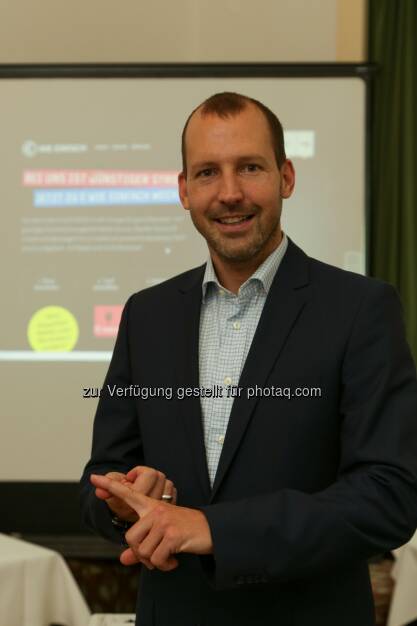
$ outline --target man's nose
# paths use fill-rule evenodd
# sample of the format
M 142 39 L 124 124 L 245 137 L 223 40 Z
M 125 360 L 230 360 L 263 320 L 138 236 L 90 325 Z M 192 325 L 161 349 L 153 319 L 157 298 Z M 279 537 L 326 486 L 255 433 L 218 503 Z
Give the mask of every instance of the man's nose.
M 219 191 L 218 195 L 218 199 L 221 203 L 228 204 L 236 204 L 241 202 L 244 197 L 240 182 L 237 175 L 233 174 L 224 174 L 221 178 Z

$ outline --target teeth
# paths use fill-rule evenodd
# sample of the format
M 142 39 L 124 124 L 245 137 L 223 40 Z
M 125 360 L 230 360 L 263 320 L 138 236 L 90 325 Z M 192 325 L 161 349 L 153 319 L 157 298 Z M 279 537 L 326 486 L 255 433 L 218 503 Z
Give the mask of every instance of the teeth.
M 231 217 L 229 218 L 225 218 L 218 220 L 222 223 L 227 224 L 232 224 L 239 223 L 247 219 L 247 217 Z

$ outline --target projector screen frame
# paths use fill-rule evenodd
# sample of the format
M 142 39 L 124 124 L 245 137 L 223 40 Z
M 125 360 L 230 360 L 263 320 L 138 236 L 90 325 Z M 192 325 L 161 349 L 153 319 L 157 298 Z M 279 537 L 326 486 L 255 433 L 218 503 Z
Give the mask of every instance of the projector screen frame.
M 372 80 L 378 69 L 375 64 L 361 63 L 292 63 L 288 64 L 272 63 L 232 63 L 116 64 L 0 64 L 0 79 L 50 79 L 145 78 L 348 78 L 361 78 L 365 85 L 365 208 L 366 274 L 369 270 L 371 206 L 370 186 L 371 170 L 370 165 Z M 34 481 L 1 481 L 0 486 L 0 494 L 6 513 L 1 516 L 0 532 L 17 533 L 27 539 L 34 533 L 45 536 L 44 544 L 54 545 L 53 536 L 83 536 L 89 532 L 82 524 L 77 513 L 78 505 L 78 483 L 74 481 L 58 482 Z

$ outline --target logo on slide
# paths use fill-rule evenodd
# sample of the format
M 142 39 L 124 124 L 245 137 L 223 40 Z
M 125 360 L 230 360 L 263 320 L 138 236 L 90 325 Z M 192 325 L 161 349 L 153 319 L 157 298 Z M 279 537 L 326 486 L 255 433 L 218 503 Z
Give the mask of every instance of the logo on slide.
M 37 145 L 34 141 L 30 140 L 23 142 L 22 149 L 22 151 L 23 155 L 30 158 L 36 156 L 38 150 L 37 149 Z

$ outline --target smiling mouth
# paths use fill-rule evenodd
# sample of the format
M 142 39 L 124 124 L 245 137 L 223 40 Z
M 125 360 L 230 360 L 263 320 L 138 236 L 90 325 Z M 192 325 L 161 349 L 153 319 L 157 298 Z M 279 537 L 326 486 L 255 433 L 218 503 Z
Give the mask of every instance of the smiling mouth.
M 231 225 L 243 223 L 243 222 L 248 221 L 253 217 L 253 213 L 249 215 L 245 216 L 237 216 L 220 218 L 216 218 L 215 221 L 221 224 L 227 225 Z

